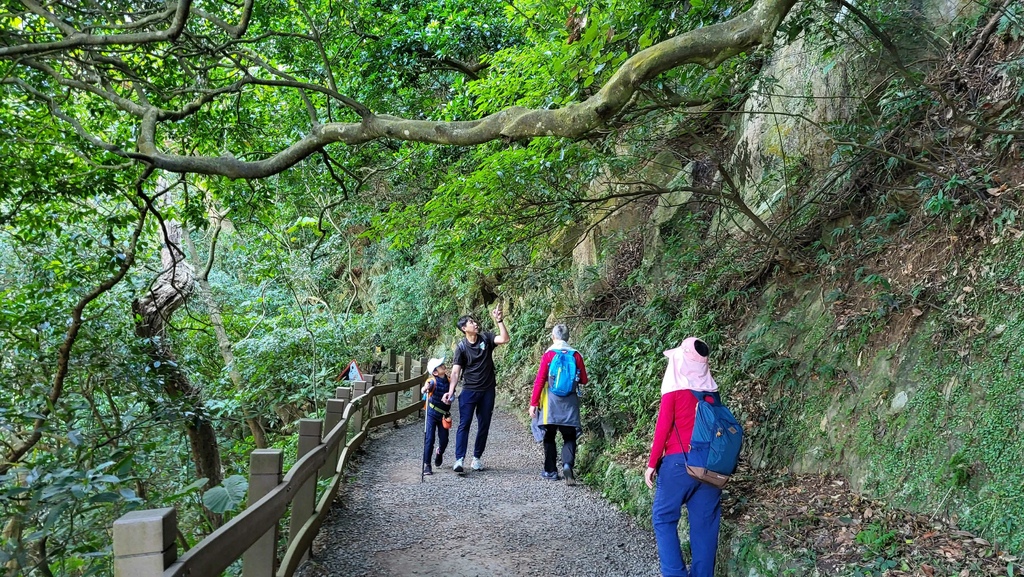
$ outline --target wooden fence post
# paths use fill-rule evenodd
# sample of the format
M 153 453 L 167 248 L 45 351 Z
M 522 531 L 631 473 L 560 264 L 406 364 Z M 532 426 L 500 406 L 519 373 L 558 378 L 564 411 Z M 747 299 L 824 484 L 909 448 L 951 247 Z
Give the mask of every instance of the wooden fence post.
M 342 419 L 343 413 L 348 401 L 341 399 L 328 399 L 325 418 L 323 435 L 326 437 Z M 320 472 L 320 478 L 332 477 L 336 471 L 338 456 L 347 439 L 343 436 L 338 444 L 328 455 L 325 465 Z
M 311 476 L 296 492 L 292 501 L 289 534 L 289 547 L 299 530 L 310 517 L 315 506 L 317 476 Z M 317 447 L 321 441 L 322 421 L 317 419 L 301 419 L 299 423 L 299 434 L 297 460 Z M 302 552 L 300 564 L 309 558 L 309 550 Z
M 426 373 L 428 358 L 422 357 L 420 360 L 420 364 L 418 372 L 416 373 L 417 375 Z M 450 367 L 452 361 L 448 360 L 448 366 Z
M 386 363 L 385 372 L 396 371 L 397 357 L 396 352 L 392 349 L 387 351 Z
M 177 551 L 175 540 L 177 531 L 176 520 L 176 511 L 173 507 L 129 512 L 113 522 L 114 577 L 157 577 L 162 575 L 166 567 L 170 566 L 177 558 Z
M 408 381 L 412 376 L 412 354 L 406 351 L 403 358 L 403 381 Z
M 279 449 L 255 449 L 250 456 L 250 463 L 248 497 L 248 506 L 251 506 L 277 486 L 281 482 L 283 467 L 283 451 Z M 273 577 L 277 564 L 276 547 L 279 529 L 277 523 L 273 528 L 269 530 L 244 553 L 242 573 L 243 577 Z
M 352 398 L 352 390 L 351 386 L 347 387 L 337 387 L 336 390 L 335 398 L 349 402 Z

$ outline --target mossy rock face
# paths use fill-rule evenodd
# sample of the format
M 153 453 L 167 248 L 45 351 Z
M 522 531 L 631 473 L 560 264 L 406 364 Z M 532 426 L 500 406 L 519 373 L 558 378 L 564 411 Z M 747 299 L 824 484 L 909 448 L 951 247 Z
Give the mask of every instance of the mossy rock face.
M 651 492 L 646 486 L 641 471 L 627 468 L 611 459 L 606 452 L 602 452 L 603 444 L 599 442 L 585 442 L 580 445 L 577 457 L 577 469 L 589 485 L 597 487 L 605 498 L 633 516 L 642 525 L 650 527 L 650 512 L 653 501 Z

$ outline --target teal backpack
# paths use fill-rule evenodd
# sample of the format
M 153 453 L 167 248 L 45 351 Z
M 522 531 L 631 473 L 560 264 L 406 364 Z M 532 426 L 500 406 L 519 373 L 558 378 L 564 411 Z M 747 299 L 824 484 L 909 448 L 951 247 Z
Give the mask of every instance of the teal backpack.
M 549 366 L 549 375 L 548 379 L 549 391 L 556 396 L 565 397 L 575 392 L 579 377 L 578 371 L 574 355 L 576 351 L 571 349 L 554 349 L 555 354 Z
M 690 390 L 697 401 L 695 421 L 691 437 L 687 470 L 690 475 L 699 480 L 720 488 L 726 483 L 737 468 L 743 439 L 743 429 L 728 408 L 724 405 L 718 392 L 702 392 Z

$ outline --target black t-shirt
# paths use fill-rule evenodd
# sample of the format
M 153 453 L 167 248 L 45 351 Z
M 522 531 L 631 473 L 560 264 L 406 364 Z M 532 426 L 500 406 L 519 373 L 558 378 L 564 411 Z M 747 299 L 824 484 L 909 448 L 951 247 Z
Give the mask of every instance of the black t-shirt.
M 453 365 L 459 365 L 462 369 L 462 377 L 464 381 L 464 388 L 470 390 L 485 390 L 496 387 L 495 369 L 492 357 L 495 346 L 493 333 L 487 332 L 478 333 L 477 343 L 471 343 L 464 337 L 456 347 L 453 357 Z

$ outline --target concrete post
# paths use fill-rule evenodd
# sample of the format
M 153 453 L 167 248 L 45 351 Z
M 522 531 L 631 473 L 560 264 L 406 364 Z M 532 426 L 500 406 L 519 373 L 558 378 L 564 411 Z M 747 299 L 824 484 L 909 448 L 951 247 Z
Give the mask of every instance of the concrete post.
M 419 360 L 419 370 L 415 373 L 419 375 L 426 373 L 428 358 L 424 357 Z M 410 389 L 401 394 L 407 399 L 415 398 L 419 396 L 419 391 L 414 389 Z M 450 360 L 446 360 L 447 364 L 450 368 Z M 427 377 L 429 380 L 430 376 Z M 425 414 L 423 416 L 425 419 Z
M 338 399 L 343 400 L 347 402 L 352 399 L 352 387 L 337 387 L 335 397 Z
M 396 411 L 397 409 L 398 392 L 387 393 L 385 400 L 385 412 L 390 413 Z M 389 373 L 385 381 L 386 384 L 390 384 L 397 383 L 397 373 Z M 393 374 L 395 378 L 391 378 Z M 397 422 L 395 424 L 397 427 Z
M 283 467 L 283 451 L 279 449 L 255 449 L 250 456 L 250 463 L 248 497 L 248 506 L 251 506 L 277 486 L 281 482 Z M 243 577 L 273 577 L 277 568 L 276 547 L 279 529 L 277 523 L 273 528 L 269 530 L 244 553 L 242 572 Z
M 347 401 L 340 399 L 328 399 L 327 403 L 323 435 L 326 437 L 342 419 L 343 414 Z M 325 465 L 320 472 L 320 477 L 325 478 L 333 476 L 336 470 L 340 447 L 344 446 L 347 439 L 343 436 L 340 441 L 339 445 L 334 448 L 328 455 Z
M 135 511 L 123 515 L 113 523 L 114 577 L 157 577 L 162 575 L 164 569 L 177 560 L 177 549 L 175 543 L 176 531 L 176 511 L 173 507 L 147 510 Z
M 386 405 L 385 408 L 385 413 L 397 412 L 398 392 L 387 393 L 385 400 Z M 398 374 L 393 372 L 385 375 L 385 384 L 393 384 L 398 382 Z M 397 428 L 398 424 L 396 420 L 393 425 Z
M 315 506 L 317 476 L 312 476 L 297 490 L 292 502 L 289 535 L 289 547 L 298 531 L 311 515 Z M 317 419 L 301 419 L 299 423 L 299 434 L 297 458 L 301 458 L 320 444 L 322 431 L 322 421 Z M 309 550 L 303 552 L 300 564 L 309 558 Z
M 351 413 L 351 420 L 349 430 L 357 434 L 362 429 L 363 415 L 365 414 L 366 404 L 365 404 L 356 411 Z M 353 401 L 364 394 L 367 388 L 367 383 L 364 381 L 352 381 L 352 399 Z

